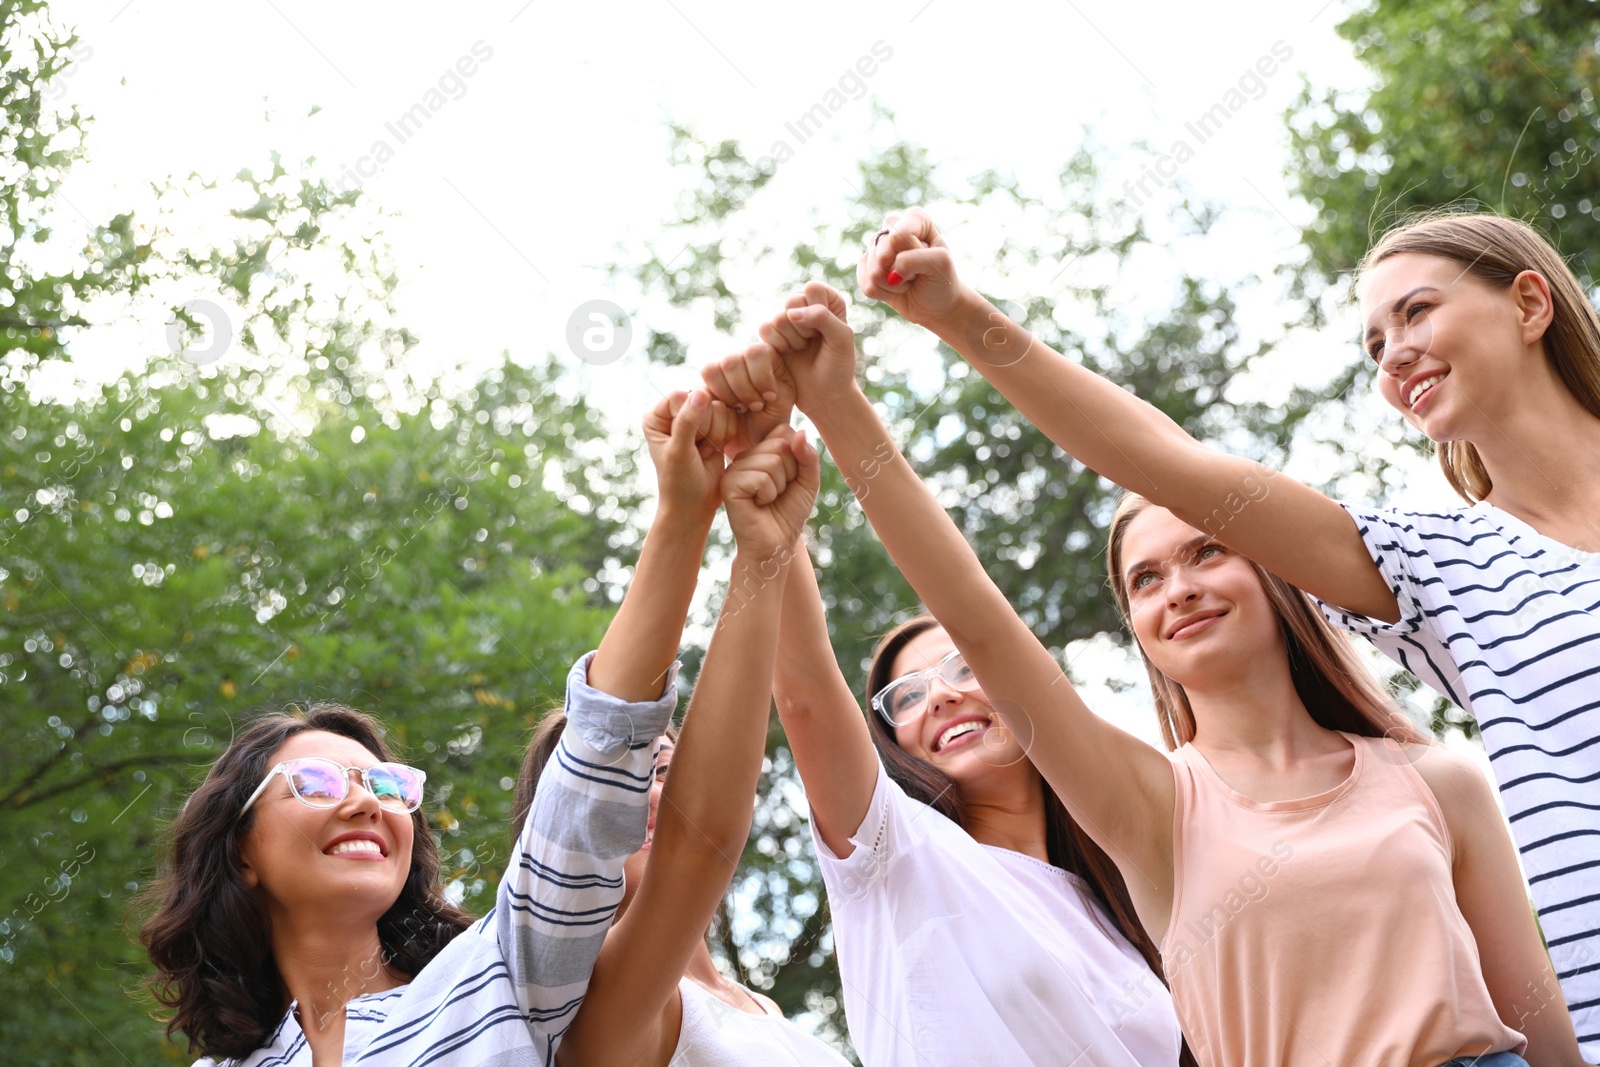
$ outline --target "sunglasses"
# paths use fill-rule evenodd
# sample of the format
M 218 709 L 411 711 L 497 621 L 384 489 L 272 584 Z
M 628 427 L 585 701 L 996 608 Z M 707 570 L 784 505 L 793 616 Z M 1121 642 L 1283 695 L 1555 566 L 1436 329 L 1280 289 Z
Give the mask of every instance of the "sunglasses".
M 326 758 L 307 757 L 283 761 L 272 768 L 241 809 L 241 819 L 279 773 L 285 777 L 295 798 L 310 807 L 327 808 L 336 806 L 348 796 L 351 771 L 358 771 L 365 788 L 376 797 L 382 807 L 396 811 L 414 812 L 420 807 L 426 775 L 422 770 L 398 763 L 380 762 L 366 768 L 346 767 Z
M 893 727 L 906 725 L 914 721 L 926 710 L 930 679 L 936 675 L 957 690 L 968 692 L 978 689 L 977 680 L 959 651 L 952 651 L 931 668 L 904 676 L 891 682 L 871 698 L 871 706 Z

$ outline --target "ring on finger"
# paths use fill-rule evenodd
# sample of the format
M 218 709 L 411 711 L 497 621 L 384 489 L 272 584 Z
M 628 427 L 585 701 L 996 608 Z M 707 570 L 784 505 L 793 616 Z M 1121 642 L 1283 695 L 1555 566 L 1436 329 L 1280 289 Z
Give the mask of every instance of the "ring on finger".
M 874 237 L 872 244 L 874 248 L 882 236 L 889 234 L 892 231 L 889 229 L 882 229 Z

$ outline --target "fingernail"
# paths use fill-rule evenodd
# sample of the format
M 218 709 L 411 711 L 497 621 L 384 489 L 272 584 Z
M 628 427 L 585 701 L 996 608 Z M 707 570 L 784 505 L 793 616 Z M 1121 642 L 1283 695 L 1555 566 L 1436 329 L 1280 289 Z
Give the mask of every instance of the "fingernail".
M 698 408 L 704 406 L 706 398 L 704 393 L 696 391 L 689 394 L 686 403 L 686 407 L 691 408 Z
M 894 286 L 900 285 L 904 279 L 902 275 L 897 270 L 891 270 L 887 276 L 887 281 L 889 285 Z

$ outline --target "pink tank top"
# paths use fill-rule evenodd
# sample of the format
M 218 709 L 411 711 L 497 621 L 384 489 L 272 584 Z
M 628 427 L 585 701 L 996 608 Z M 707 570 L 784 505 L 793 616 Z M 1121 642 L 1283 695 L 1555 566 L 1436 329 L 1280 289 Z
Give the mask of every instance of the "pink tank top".
M 1355 748 L 1354 769 L 1339 786 L 1311 797 L 1265 803 L 1253 801 L 1229 787 L 1191 744 L 1172 754 L 1176 790 L 1173 912 L 1161 949 L 1180 1023 L 1199 1062 L 1208 1067 L 1286 1067 L 1369 1064 L 1438 1067 L 1452 1058 L 1525 1048 L 1524 1037 L 1501 1023 L 1483 978 L 1475 938 L 1458 908 L 1453 885 L 1451 840 L 1432 791 L 1393 741 L 1343 734 Z

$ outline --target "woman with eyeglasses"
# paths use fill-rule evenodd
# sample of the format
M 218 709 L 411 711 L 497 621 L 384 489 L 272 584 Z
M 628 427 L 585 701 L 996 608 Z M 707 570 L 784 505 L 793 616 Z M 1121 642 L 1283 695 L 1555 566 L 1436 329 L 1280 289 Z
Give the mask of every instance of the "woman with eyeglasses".
M 715 480 L 693 473 L 722 463 L 710 444 L 714 414 L 702 395 L 680 419 L 686 398 L 674 393 L 646 417 L 646 436 L 658 470 L 660 504 L 626 595 L 598 650 L 579 659 L 567 677 L 566 730 L 511 854 L 492 913 L 476 921 L 444 899 L 438 851 L 421 812 L 426 775 L 395 760 L 377 720 L 351 708 L 326 704 L 256 719 L 236 736 L 175 819 L 162 877 L 151 891 L 158 908 L 140 932 L 157 972 L 152 991 L 169 1010 L 168 1033 L 182 1033 L 203 1061 L 239 1067 L 322 1067 L 336 1065 L 549 1065 L 579 1006 L 624 888 L 624 864 L 645 842 L 656 745 L 675 708 L 675 658 L 718 498 Z
M 1006 731 L 939 624 L 928 618 L 905 624 L 878 647 L 869 677 L 870 712 L 864 719 L 833 655 L 815 575 L 804 549 L 796 551 L 784 593 L 774 696 L 806 793 L 826 887 L 852 1043 L 866 1067 L 937 1064 L 1063 1065 L 1113 1067 L 1172 1065 L 1180 1062 L 1181 1037 L 1153 944 L 1140 926 L 1117 867 L 1071 817 L 1026 756 L 1026 740 Z M 792 399 L 750 393 L 750 351 L 705 368 L 704 378 L 715 395 L 744 411 L 755 440 L 787 423 Z M 804 345 L 785 315 L 762 329 L 763 341 L 785 343 L 778 330 Z M 806 291 L 834 303 L 841 318 L 844 306 L 836 293 L 819 284 Z M 845 469 L 853 484 L 873 476 L 853 464 Z
M 902 644 L 889 677 L 927 662 L 934 674 L 893 683 L 878 702 L 896 716 L 898 740 L 951 767 L 1017 745 L 1124 875 L 1136 915 L 1161 944 L 1161 961 L 1189 1046 L 1207 1067 L 1322 1067 L 1328 1063 L 1448 1067 L 1574 1067 L 1582 1060 L 1523 891 L 1514 851 L 1485 780 L 1470 762 L 1427 742 L 1304 594 L 1168 511 L 1130 495 L 1114 517 L 1109 555 L 1115 591 L 1149 670 L 1165 734 L 1182 747 L 1170 757 L 1096 716 L 984 571 L 975 553 L 900 452 L 856 383 L 853 335 L 832 292 L 787 313 L 791 332 L 774 322 L 778 364 L 749 359 L 726 375 L 735 402 L 791 400 L 815 421 L 841 469 L 872 473 L 854 492 L 898 567 L 946 629 Z M 893 878 L 902 837 L 869 815 L 849 844 L 879 855 Z M 981 705 L 963 687 L 968 666 L 982 686 Z M 906 724 L 894 709 L 920 703 L 919 718 Z M 931 895 L 919 879 L 910 900 Z
M 890 219 L 857 270 L 862 291 L 945 340 L 1061 449 L 1107 479 L 1148 498 L 1314 596 L 1332 624 L 1363 635 L 1383 653 L 1475 717 L 1495 775 L 1552 959 L 1585 1055 L 1600 1062 L 1600 517 L 1600 320 L 1587 290 L 1551 243 L 1529 224 L 1490 214 L 1439 212 L 1400 224 L 1374 244 L 1354 273 L 1360 306 L 1359 343 L 1382 401 L 1434 446 L 1446 479 L 1462 500 L 1452 506 L 1375 508 L 1345 505 L 1256 463 L 1203 446 L 1157 408 L 1043 344 L 961 281 L 943 237 L 925 212 L 913 209 Z

